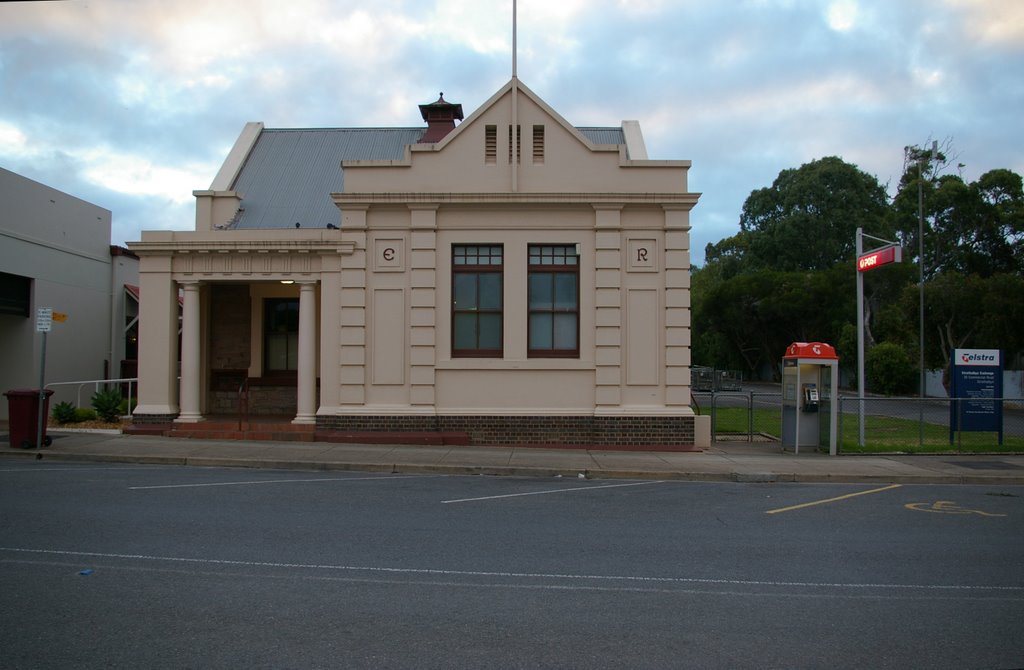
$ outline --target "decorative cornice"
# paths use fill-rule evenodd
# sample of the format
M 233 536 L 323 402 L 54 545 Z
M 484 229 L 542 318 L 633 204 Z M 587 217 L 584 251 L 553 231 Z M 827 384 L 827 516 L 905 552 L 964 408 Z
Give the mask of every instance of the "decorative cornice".
M 224 254 L 274 253 L 289 254 L 352 254 L 356 246 L 352 241 L 294 240 L 175 240 L 173 241 L 145 241 L 128 243 L 129 250 L 140 256 L 167 255 L 207 254 L 211 253 Z
M 445 205 L 590 205 L 595 207 L 604 205 L 623 206 L 633 205 L 674 206 L 689 209 L 697 204 L 701 193 L 581 193 L 503 192 L 458 193 L 395 192 L 375 193 L 332 193 L 331 197 L 334 203 L 341 208 L 350 207 L 364 207 L 374 205 L 404 205 L 409 207 L 428 204 Z

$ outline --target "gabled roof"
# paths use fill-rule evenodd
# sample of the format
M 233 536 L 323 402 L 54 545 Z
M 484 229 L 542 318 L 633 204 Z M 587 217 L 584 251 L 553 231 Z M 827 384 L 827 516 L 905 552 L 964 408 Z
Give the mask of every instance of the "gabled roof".
M 291 228 L 297 223 L 306 228 L 325 228 L 329 222 L 336 225 L 340 214 L 328 195 L 344 189 L 344 179 L 340 161 L 357 159 L 393 160 L 403 157 L 406 145 L 418 143 L 426 128 L 339 128 L 335 129 L 262 129 L 231 189 L 242 195 L 242 209 L 233 227 L 246 229 Z
M 331 200 L 330 193 L 344 191 L 344 175 L 340 162 L 351 160 L 400 160 L 406 156 L 406 146 L 418 143 L 427 129 L 419 128 L 261 129 L 239 172 L 229 188 L 242 196 L 241 209 L 230 227 L 238 229 L 272 229 L 293 228 L 297 222 L 303 228 L 326 228 L 328 224 L 338 225 L 339 217 L 338 207 Z M 607 145 L 626 144 L 622 128 L 608 127 L 575 129 L 594 144 Z

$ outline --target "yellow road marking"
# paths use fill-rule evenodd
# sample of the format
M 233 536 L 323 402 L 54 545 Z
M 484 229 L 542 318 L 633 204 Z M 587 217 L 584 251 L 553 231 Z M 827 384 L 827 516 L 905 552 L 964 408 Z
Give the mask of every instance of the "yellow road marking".
M 899 483 L 880 488 L 858 492 L 832 498 L 795 505 L 787 507 L 770 510 L 765 513 L 769 514 L 773 514 L 801 509 L 818 505 L 835 502 L 859 496 L 881 492 L 901 487 Z
M 1005 517 L 1005 514 L 992 513 L 960 507 L 954 502 L 950 501 L 937 501 L 930 505 L 927 503 L 910 503 L 905 505 L 905 508 L 916 511 L 952 514 L 975 514 L 983 516 L 998 517 Z

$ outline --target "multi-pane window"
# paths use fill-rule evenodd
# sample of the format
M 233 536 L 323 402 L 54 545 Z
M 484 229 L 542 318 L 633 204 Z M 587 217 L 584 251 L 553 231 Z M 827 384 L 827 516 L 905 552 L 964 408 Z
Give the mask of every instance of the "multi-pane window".
M 299 318 L 299 301 L 295 298 L 275 298 L 264 300 L 264 372 L 288 372 L 297 371 Z
M 452 357 L 501 357 L 503 353 L 503 247 L 499 245 L 453 245 L 452 253 Z
M 530 245 L 528 253 L 528 306 L 529 314 L 528 337 L 528 355 L 532 357 L 579 357 L 579 263 L 575 245 Z

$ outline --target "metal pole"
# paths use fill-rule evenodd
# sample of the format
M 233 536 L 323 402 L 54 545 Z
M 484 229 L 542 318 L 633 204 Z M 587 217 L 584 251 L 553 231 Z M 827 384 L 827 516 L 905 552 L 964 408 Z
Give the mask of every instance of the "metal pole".
M 45 397 L 46 390 L 44 387 L 47 337 L 48 333 L 43 331 L 42 338 L 39 390 L 37 431 L 35 445 L 37 449 L 42 446 L 44 421 L 45 422 L 47 418 L 45 414 Z
M 918 235 L 919 249 L 919 448 L 923 448 L 923 400 L 926 393 L 924 335 L 924 269 L 923 232 L 924 228 L 923 221 L 923 155 L 919 154 L 918 159 L 919 174 L 918 187 L 918 203 L 919 225 Z
M 920 376 L 919 385 L 920 395 L 919 440 L 919 447 L 923 447 L 924 436 L 923 419 L 923 404 L 926 394 L 925 347 L 924 332 L 925 328 L 924 289 L 924 266 L 925 262 L 923 242 L 924 229 L 923 194 L 923 168 L 924 154 L 919 152 L 918 160 L 919 174 L 918 186 L 919 242 L 919 357 Z M 933 142 L 933 145 L 927 157 L 932 161 L 937 148 L 937 142 Z
M 858 382 L 858 443 L 859 447 L 864 447 L 864 408 L 865 386 L 865 334 L 863 273 L 859 268 L 855 268 L 857 279 L 856 290 L 857 288 L 858 338 L 857 350 L 858 362 L 857 376 Z M 863 253 L 863 229 L 859 226 L 856 231 L 856 253 L 858 260 Z
M 749 390 L 748 409 L 748 442 L 753 442 L 754 422 L 754 392 Z
M 717 398 L 714 389 L 711 390 L 711 430 L 712 442 L 717 441 L 717 415 Z

